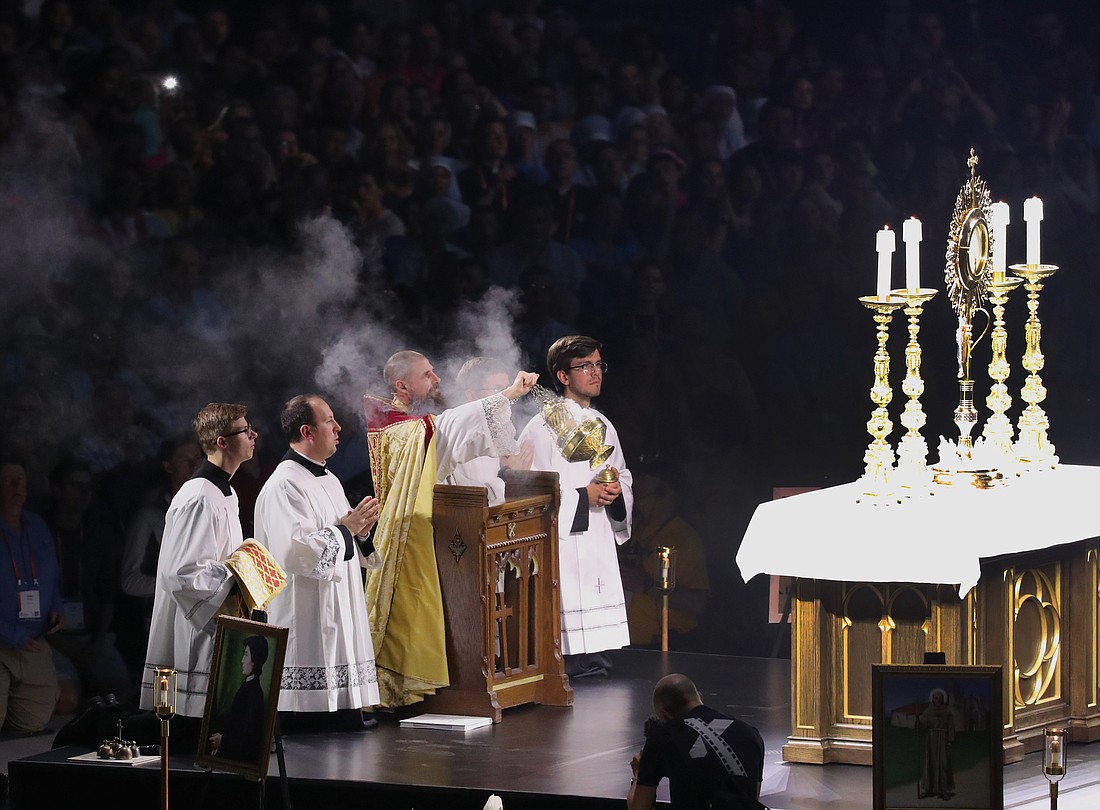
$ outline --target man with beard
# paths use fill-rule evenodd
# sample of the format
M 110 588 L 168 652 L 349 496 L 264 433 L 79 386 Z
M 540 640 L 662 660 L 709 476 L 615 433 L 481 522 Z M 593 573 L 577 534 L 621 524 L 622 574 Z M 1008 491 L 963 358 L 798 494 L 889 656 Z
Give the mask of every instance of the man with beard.
M 292 732 L 364 729 L 362 711 L 376 704 L 378 696 L 370 628 L 362 590 L 361 569 L 375 564 L 369 534 L 378 517 L 377 499 L 367 495 L 353 509 L 339 480 L 325 465 L 338 448 L 341 428 L 328 404 L 320 396 L 309 394 L 292 397 L 280 413 L 280 428 L 290 447 L 259 493 L 255 510 L 256 537 L 288 573 L 286 590 L 267 608 L 270 623 L 290 628 L 278 701 L 285 731 Z
M 479 456 L 501 457 L 517 451 L 511 417 L 511 404 L 529 392 L 539 375 L 520 371 L 511 384 L 501 392 L 446 410 L 439 379 L 427 357 L 416 351 L 401 351 L 388 358 L 383 376 L 393 395 L 389 401 L 365 394 L 364 401 L 373 485 L 382 508 L 373 540 L 382 566 L 367 573 L 366 596 L 376 656 L 382 707 L 407 706 L 449 684 L 441 594 L 436 565 L 432 524 L 432 505 L 435 483 L 446 479 L 456 466 Z

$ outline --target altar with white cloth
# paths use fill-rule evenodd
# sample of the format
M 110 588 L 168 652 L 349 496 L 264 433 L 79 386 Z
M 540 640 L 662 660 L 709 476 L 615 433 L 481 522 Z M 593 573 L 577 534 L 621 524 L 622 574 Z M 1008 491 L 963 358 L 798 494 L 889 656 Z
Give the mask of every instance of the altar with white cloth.
M 865 499 L 858 481 L 760 504 L 749 524 L 736 559 L 745 581 L 761 573 L 795 577 L 792 599 L 792 729 L 783 757 L 790 762 L 871 764 L 871 665 L 875 663 L 920 664 L 925 651 L 943 651 L 948 664 L 1001 664 L 1004 672 L 1005 762 L 1016 761 L 1042 746 L 1042 728 L 1051 724 L 1065 725 L 1074 741 L 1100 740 L 1100 672 L 1098 668 L 1100 547 L 1100 467 L 1065 466 L 1008 477 L 1003 485 L 988 490 L 933 485 L 925 495 L 898 499 Z

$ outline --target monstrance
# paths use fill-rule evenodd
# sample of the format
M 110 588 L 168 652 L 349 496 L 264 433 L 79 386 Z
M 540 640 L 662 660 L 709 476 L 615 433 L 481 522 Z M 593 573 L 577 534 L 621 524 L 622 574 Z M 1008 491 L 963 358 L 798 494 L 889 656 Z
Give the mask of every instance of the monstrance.
M 987 487 L 1003 477 L 997 470 L 975 461 L 971 433 L 977 421 L 977 412 L 974 405 L 974 382 L 969 372 L 972 350 L 989 328 L 989 313 L 982 306 L 988 296 L 992 272 L 993 233 L 991 229 L 992 211 L 991 197 L 985 182 L 975 171 L 979 159 L 972 148 L 968 162 L 970 176 L 960 190 L 955 203 L 946 252 L 945 283 L 948 296 L 957 317 L 958 371 L 960 402 L 954 413 L 954 421 L 959 430 L 959 438 L 954 447 L 954 458 L 944 450 L 944 445 L 950 448 L 950 442 L 941 443 L 941 459 L 933 470 L 936 483 L 947 484 L 962 480 L 979 487 Z M 975 337 L 973 333 L 973 316 L 979 312 L 985 315 L 985 328 Z

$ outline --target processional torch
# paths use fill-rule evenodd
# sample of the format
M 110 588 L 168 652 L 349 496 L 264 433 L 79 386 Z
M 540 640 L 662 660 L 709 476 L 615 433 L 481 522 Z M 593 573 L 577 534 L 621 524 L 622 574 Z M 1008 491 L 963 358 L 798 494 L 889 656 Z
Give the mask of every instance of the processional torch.
M 675 587 L 676 579 L 676 547 L 664 546 L 658 546 L 656 550 L 659 574 L 656 586 L 662 597 L 661 624 L 661 651 L 668 651 L 669 617 L 669 596 Z
M 162 810 L 168 810 L 169 802 L 168 795 L 169 753 L 168 745 L 169 737 L 169 721 L 174 715 L 177 690 L 177 670 L 170 668 L 157 667 L 154 671 L 154 712 L 160 720 L 161 730 L 161 784 Z
M 1048 728 L 1044 729 L 1043 773 L 1050 783 L 1049 789 L 1050 803 L 1051 810 L 1057 810 L 1058 788 L 1058 783 L 1064 776 L 1066 772 L 1066 730 L 1062 728 Z

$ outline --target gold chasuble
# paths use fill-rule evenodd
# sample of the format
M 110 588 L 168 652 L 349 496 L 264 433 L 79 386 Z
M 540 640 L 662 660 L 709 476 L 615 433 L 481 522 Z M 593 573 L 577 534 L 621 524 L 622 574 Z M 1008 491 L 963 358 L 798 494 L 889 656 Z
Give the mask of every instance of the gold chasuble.
M 382 566 L 367 571 L 366 596 L 375 651 L 381 706 L 398 707 L 415 703 L 449 684 L 442 601 L 435 556 L 432 523 L 432 506 L 437 473 L 435 421 L 433 416 L 414 417 L 403 411 L 401 404 L 364 396 L 372 477 L 381 509 L 373 541 Z
M 517 452 L 510 401 L 500 393 L 449 408 L 437 416 L 413 416 L 401 403 L 364 395 L 364 408 L 373 482 L 381 509 L 373 540 L 381 567 L 367 571 L 366 592 L 382 707 L 397 707 L 413 704 L 449 684 L 442 597 L 435 556 L 432 517 L 434 487 L 460 465 L 480 457 L 499 457 Z

